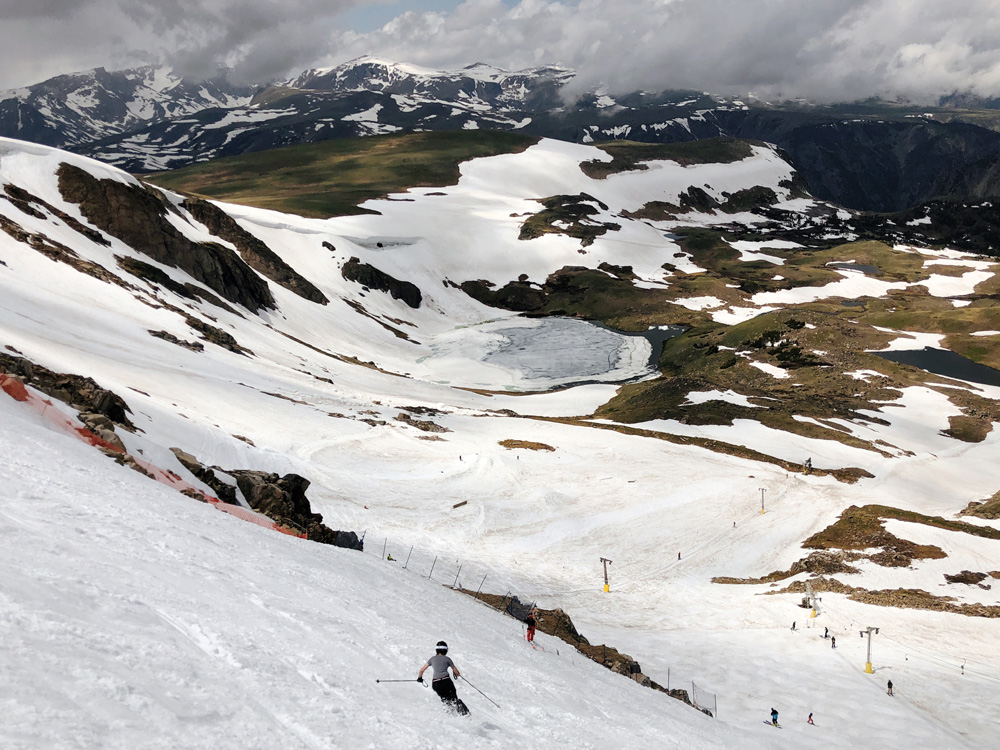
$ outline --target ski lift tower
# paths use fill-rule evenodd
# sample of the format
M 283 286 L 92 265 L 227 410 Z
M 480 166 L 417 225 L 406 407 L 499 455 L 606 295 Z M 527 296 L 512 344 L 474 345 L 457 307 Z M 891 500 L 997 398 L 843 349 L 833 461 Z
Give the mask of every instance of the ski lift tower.
M 816 618 L 821 612 L 820 607 L 821 597 L 817 597 L 814 593 L 811 586 L 811 582 L 807 581 L 806 583 L 806 587 L 808 603 L 811 609 L 809 617 L 812 618 Z
M 873 674 L 873 669 L 871 659 L 871 637 L 873 633 L 877 635 L 879 632 L 879 627 L 868 627 L 864 630 L 858 632 L 863 639 L 867 635 L 868 640 L 867 647 L 867 659 L 865 668 L 865 672 L 869 674 Z

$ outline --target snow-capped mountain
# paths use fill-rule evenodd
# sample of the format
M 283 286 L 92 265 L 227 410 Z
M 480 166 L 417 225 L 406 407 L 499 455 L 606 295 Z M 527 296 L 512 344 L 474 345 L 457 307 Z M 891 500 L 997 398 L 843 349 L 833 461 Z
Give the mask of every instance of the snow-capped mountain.
M 61 76 L 24 88 L 0 92 L 0 134 L 59 147 L 77 147 L 96 140 L 128 131 L 145 124 L 173 117 L 181 117 L 209 108 L 225 109 L 249 104 L 256 87 L 232 85 L 223 74 L 205 81 L 189 81 L 178 77 L 162 66 L 146 66 L 110 72 L 102 68 Z
M 553 65 L 512 72 L 479 63 L 456 71 L 440 71 L 365 57 L 331 68 L 312 70 L 257 92 L 230 86 L 224 78 L 202 84 L 180 81 L 158 68 L 62 77 L 8 95 L 0 104 L 0 135 L 67 147 L 132 172 L 164 171 L 215 158 L 325 140 L 400 132 L 475 129 L 510 131 L 580 143 L 628 140 L 658 144 L 727 136 L 770 142 L 784 149 L 813 194 L 856 210 L 897 211 L 943 195 L 972 199 L 1000 196 L 1000 133 L 962 122 L 937 122 L 922 111 L 889 106 L 834 107 L 778 106 L 687 91 L 641 92 L 613 96 L 597 91 L 567 98 L 563 91 L 573 72 Z M 951 110 L 942 110 L 944 121 L 954 116 Z
M 552 109 L 563 105 L 559 92 L 563 85 L 574 77 L 573 71 L 555 66 L 546 66 L 518 71 L 507 71 L 480 62 L 455 71 L 441 71 L 385 61 L 369 57 L 363 57 L 332 68 L 308 70 L 285 83 L 287 87 L 303 90 L 338 92 L 365 91 L 434 99 L 451 102 L 463 102 L 498 112 Z

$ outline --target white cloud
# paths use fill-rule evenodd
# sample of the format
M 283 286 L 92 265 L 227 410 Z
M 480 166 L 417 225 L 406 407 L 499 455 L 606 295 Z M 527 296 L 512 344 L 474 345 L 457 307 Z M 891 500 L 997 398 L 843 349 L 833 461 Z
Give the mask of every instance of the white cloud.
M 603 83 L 611 92 L 643 89 L 692 88 L 723 93 L 753 93 L 770 98 L 802 96 L 819 100 L 848 100 L 875 95 L 933 101 L 940 95 L 962 90 L 986 96 L 1000 96 L 1000 0 L 964 0 L 959 5 L 933 0 L 560 0 L 466 0 L 449 11 L 416 12 L 399 1 L 400 14 L 375 32 L 358 33 L 342 27 L 341 12 L 352 8 L 391 4 L 388 0 L 158 0 L 0 0 L 0 86 L 30 83 L 50 75 L 98 65 L 114 67 L 161 59 L 192 75 L 211 73 L 219 62 L 235 66 L 242 79 L 282 77 L 309 65 L 339 62 L 365 54 L 434 67 L 453 68 L 480 61 L 511 69 L 555 62 L 578 70 L 577 88 L 589 88 Z
M 960 11 L 938 0 L 582 0 L 575 2 L 524 0 L 511 8 L 498 0 L 467 0 L 450 13 L 404 14 L 374 33 L 341 35 L 334 61 L 366 53 L 437 67 L 456 67 L 480 60 L 513 69 L 554 62 L 579 70 L 577 86 L 585 89 L 602 82 L 612 91 L 643 89 L 688 88 L 786 98 L 801 96 L 823 100 L 855 99 L 874 95 L 933 100 L 942 94 L 965 90 L 987 96 L 1000 94 L 1000 2 L 996 0 L 965 0 Z

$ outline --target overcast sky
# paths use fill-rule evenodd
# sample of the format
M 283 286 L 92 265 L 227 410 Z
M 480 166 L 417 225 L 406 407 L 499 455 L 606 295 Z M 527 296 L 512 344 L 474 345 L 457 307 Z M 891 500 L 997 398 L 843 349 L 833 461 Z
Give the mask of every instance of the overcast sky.
M 219 64 L 232 65 L 243 80 L 281 79 L 309 66 L 337 63 L 364 54 L 433 67 L 454 68 L 481 61 L 509 69 L 556 63 L 577 70 L 580 89 L 603 84 L 611 93 L 639 89 L 692 88 L 721 93 L 756 93 L 761 96 L 841 101 L 876 95 L 930 101 L 955 90 L 1000 97 L 1000 0 L 599 0 L 277 0 L 0 0 L 0 89 L 29 84 L 62 73 L 100 66 L 115 69 L 148 62 L 163 62 L 188 75 L 206 75 Z

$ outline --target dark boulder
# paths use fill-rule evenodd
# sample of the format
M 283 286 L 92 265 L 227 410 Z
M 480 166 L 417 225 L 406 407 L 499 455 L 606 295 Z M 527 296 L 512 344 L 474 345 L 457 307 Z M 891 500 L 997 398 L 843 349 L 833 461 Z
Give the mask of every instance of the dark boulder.
M 93 379 L 73 374 L 54 372 L 23 357 L 0 353 L 0 372 L 21 376 L 27 384 L 33 386 L 47 395 L 71 406 L 80 412 L 90 415 L 102 415 L 115 424 L 134 432 L 135 428 L 127 416 L 131 411 L 125 401 L 115 393 L 99 386 Z
M 399 280 L 367 263 L 362 263 L 357 257 L 353 257 L 342 267 L 342 274 L 345 279 L 358 283 L 369 288 L 388 293 L 395 299 L 400 300 L 412 308 L 418 308 L 422 301 L 422 295 L 420 290 L 414 283 Z
M 482 280 L 465 281 L 459 286 L 464 292 L 474 299 L 488 306 L 520 312 L 535 312 L 540 311 L 546 306 L 546 294 L 541 290 L 527 282 L 517 281 L 511 281 L 497 291 L 490 288 L 491 284 Z
M 212 490 L 217 498 L 223 502 L 233 505 L 238 505 L 236 488 L 220 479 L 211 468 L 206 467 L 193 456 L 173 446 L 171 449 L 178 461 L 183 466 Z
M 311 482 L 298 474 L 286 474 L 283 478 L 275 473 L 247 470 L 235 470 L 227 472 L 235 478 L 240 491 L 253 509 L 266 515 L 280 525 L 304 531 L 310 540 L 332 545 L 355 548 L 359 545 L 356 535 L 351 538 L 352 532 L 343 532 L 331 529 L 323 523 L 322 515 L 312 511 L 306 492 Z

